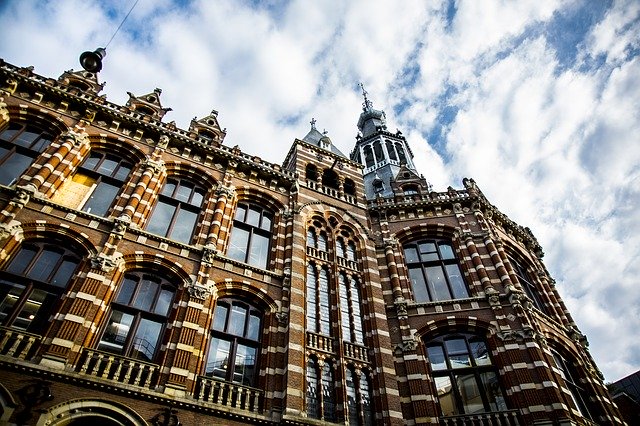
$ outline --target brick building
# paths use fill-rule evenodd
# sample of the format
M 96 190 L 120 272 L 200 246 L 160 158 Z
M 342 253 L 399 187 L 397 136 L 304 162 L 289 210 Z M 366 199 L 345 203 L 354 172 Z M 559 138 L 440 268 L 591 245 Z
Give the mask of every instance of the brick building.
M 165 122 L 160 90 L 130 98 L 124 107 L 105 101 L 96 73 L 67 71 L 56 80 L 4 62 L 0 65 L 0 423 L 44 425 L 197 425 L 220 424 L 465 424 L 490 425 L 622 424 L 585 344 L 542 262 L 542 250 L 534 236 L 491 205 L 472 179 L 464 179 L 463 188 L 434 192 L 415 168 L 410 147 L 401 132 L 388 132 L 384 115 L 365 97 L 353 151 L 347 157 L 312 123 L 307 136 L 295 140 L 281 166 L 225 145 L 216 110 L 183 130 Z

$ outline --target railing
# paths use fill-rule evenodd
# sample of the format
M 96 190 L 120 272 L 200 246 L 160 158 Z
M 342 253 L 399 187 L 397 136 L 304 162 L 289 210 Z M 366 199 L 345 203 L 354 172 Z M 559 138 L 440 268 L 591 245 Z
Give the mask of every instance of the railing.
M 320 350 L 327 352 L 334 352 L 332 338 L 307 331 L 307 347 Z
M 155 385 L 158 379 L 159 367 L 155 364 L 148 363 L 135 359 L 125 357 L 105 352 L 84 348 L 75 369 L 79 373 L 114 381 L 124 384 L 137 386 L 152 389 Z
M 368 357 L 367 348 L 363 346 L 345 341 L 343 342 L 344 348 L 344 356 L 361 361 L 368 362 Z
M 326 251 L 322 251 L 317 249 L 313 247 L 307 247 L 307 256 L 314 257 L 321 260 L 328 261 L 328 254 Z
M 338 255 L 337 260 L 338 265 L 352 270 L 358 270 L 358 264 L 356 261 L 350 260 L 339 256 Z
M 23 360 L 30 360 L 38 349 L 42 340 L 41 336 L 6 327 L 0 327 L 0 355 L 3 355 Z
M 263 407 L 264 393 L 262 390 L 240 385 L 235 383 L 224 382 L 216 379 L 202 376 L 198 376 L 194 393 L 194 397 L 198 400 L 218 404 L 227 407 L 239 409 L 257 413 L 261 412 Z
M 357 204 L 358 200 L 356 196 L 344 193 L 341 195 L 338 189 L 332 188 L 321 184 L 313 180 L 306 180 L 306 187 L 323 193 L 332 197 L 345 200 L 349 203 L 353 204 Z
M 440 424 L 444 426 L 460 426 L 464 425 L 483 426 L 518 426 L 522 424 L 519 418 L 518 410 L 511 410 L 507 411 L 474 414 L 470 415 L 463 415 L 442 417 L 440 420 Z

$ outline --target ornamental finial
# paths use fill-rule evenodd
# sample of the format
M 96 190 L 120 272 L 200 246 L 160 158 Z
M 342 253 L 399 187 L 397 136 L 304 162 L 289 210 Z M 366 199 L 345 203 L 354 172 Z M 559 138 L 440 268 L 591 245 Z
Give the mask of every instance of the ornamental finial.
M 315 129 L 316 119 L 314 118 L 312 118 L 310 122 L 312 130 L 313 129 Z
M 363 107 L 364 112 L 373 108 L 372 102 L 367 98 L 368 93 L 365 89 L 363 83 L 359 83 L 359 87 L 360 86 L 362 90 L 362 94 L 364 98 Z

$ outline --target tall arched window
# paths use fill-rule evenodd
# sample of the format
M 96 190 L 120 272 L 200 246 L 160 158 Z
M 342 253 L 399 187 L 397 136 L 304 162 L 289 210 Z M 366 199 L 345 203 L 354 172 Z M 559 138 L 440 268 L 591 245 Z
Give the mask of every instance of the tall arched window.
M 371 388 L 369 384 L 369 380 L 365 371 L 361 371 L 359 375 L 352 366 L 347 366 L 345 373 L 345 380 L 347 399 L 347 405 L 349 424 L 370 426 L 374 424 L 374 419 L 372 401 Z
M 386 140 L 386 146 L 389 156 L 390 159 L 394 161 L 397 161 L 397 158 L 393 143 L 389 140 Z
M 8 127 L 0 133 L 0 184 L 9 185 L 16 181 L 34 161 L 50 144 L 54 137 L 31 125 L 26 125 L 15 123 L 10 123 Z
M 337 173 L 332 169 L 327 169 L 323 171 L 322 178 L 322 185 L 328 187 L 335 189 L 339 189 L 338 177 Z
M 415 301 L 420 302 L 455 299 L 469 297 L 469 293 L 461 274 L 451 243 L 443 241 L 431 240 L 423 240 L 404 245 L 404 252 Z
M 150 362 L 154 360 L 161 343 L 160 339 L 167 322 L 172 307 L 175 291 L 175 287 L 155 272 L 142 270 L 126 273 L 120 285 L 116 299 L 112 302 L 110 316 L 98 346 L 99 349 Z
M 542 312 L 546 312 L 545 307 L 538 289 L 535 284 L 533 280 L 525 267 L 521 263 L 510 257 L 509 260 L 524 292 L 532 301 L 535 307 L 542 311 Z
M 205 371 L 205 375 L 214 377 L 224 380 L 249 386 L 254 386 L 257 375 L 257 358 L 259 353 L 261 329 L 262 313 L 250 304 L 234 299 L 219 299 L 215 309 L 211 331 L 211 337 Z
M 556 351 L 552 349 L 552 353 L 557 371 L 562 379 L 570 397 L 572 408 L 578 411 L 584 417 L 590 419 L 592 418 L 588 408 L 588 397 L 583 386 L 580 382 L 579 378 L 573 365 L 564 358 Z
M 317 236 L 315 230 L 315 228 L 311 227 L 309 227 L 307 231 L 307 238 L 306 243 L 307 247 L 317 248 Z
M 237 207 L 234 222 L 229 241 L 227 256 L 231 258 L 263 269 L 267 267 L 269 258 L 269 254 L 273 217 L 272 213 L 258 206 L 245 203 L 239 203 Z
M 486 342 L 482 337 L 469 334 L 455 334 L 442 336 L 426 342 L 427 353 L 436 387 L 440 408 L 443 416 L 499 411 L 507 410 L 496 367 L 492 363 Z
M 150 232 L 156 234 L 187 244 L 191 242 L 198 216 L 200 212 L 205 193 L 205 190 L 197 185 L 184 179 L 172 178 L 168 178 L 162 190 L 157 203 L 152 213 L 146 228 Z
M 71 180 L 69 180 L 57 191 L 52 200 L 70 207 L 79 208 L 87 212 L 102 216 L 106 215 L 124 184 L 132 168 L 131 164 L 121 158 L 100 152 L 92 152 L 80 167 Z
M 306 373 L 306 408 L 307 416 L 311 418 L 319 419 L 321 418 L 320 411 L 320 397 L 319 384 L 318 364 L 316 358 L 311 357 L 307 360 Z
M 382 162 L 385 158 L 384 157 L 383 150 L 380 141 L 375 141 L 373 145 L 374 152 L 375 158 L 376 163 Z
M 316 182 L 318 178 L 318 174 L 317 167 L 313 164 L 307 164 L 306 169 L 306 179 L 310 181 Z
M 0 324 L 16 328 L 40 335 L 46 331 L 53 308 L 64 292 L 80 262 L 79 250 L 75 248 L 63 248 L 70 244 L 58 242 L 45 243 L 25 242 L 0 273 Z
M 310 262 L 307 266 L 306 292 L 307 296 L 307 329 L 310 331 L 327 335 L 331 335 L 330 322 L 330 306 L 328 273 L 326 267 L 319 267 Z
M 363 344 L 362 319 L 360 308 L 360 298 L 358 284 L 357 280 L 353 277 L 349 277 L 342 272 L 339 276 L 339 292 L 340 300 L 339 300 L 341 316 L 342 336 L 343 340 L 354 343 Z
M 352 179 L 346 178 L 345 178 L 344 182 L 343 187 L 345 194 L 355 196 L 355 191 L 356 191 L 355 187 L 355 183 Z
M 401 164 L 402 163 L 407 164 L 407 160 L 403 146 L 399 143 L 395 143 L 396 150 L 398 155 L 398 158 Z
M 370 167 L 374 165 L 374 160 L 373 153 L 372 149 L 370 145 L 368 145 L 364 147 L 365 167 Z
M 333 365 L 330 360 L 325 360 L 324 365 L 322 370 L 321 383 L 322 395 L 323 417 L 325 421 L 334 422 L 337 420 L 336 411 L 337 406 L 336 403 L 336 396 L 334 378 Z

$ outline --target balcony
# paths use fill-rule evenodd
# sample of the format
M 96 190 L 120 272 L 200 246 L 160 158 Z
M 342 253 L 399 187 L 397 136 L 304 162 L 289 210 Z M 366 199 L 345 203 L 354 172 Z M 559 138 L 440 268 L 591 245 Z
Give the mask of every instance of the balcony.
M 114 354 L 86 348 L 84 348 L 78 362 L 75 367 L 76 372 L 82 374 L 120 383 L 120 384 L 131 385 L 150 389 L 154 389 L 158 379 L 159 367 L 158 365 L 145 362 L 135 359 L 129 358 Z
M 348 342 L 343 342 L 344 356 L 360 361 L 365 362 L 369 362 L 367 351 L 367 348 L 361 345 Z
M 200 401 L 221 405 L 225 407 L 239 409 L 249 411 L 255 413 L 261 413 L 263 408 L 264 392 L 261 390 L 245 386 L 235 383 L 225 382 L 205 376 L 198 376 L 194 393 L 194 398 Z
M 41 344 L 42 338 L 41 336 L 24 332 L 20 330 L 0 326 L 0 355 L 6 356 L 23 360 L 30 360 L 33 356 Z
M 326 336 L 311 332 L 307 331 L 307 348 L 310 348 L 326 352 L 333 353 L 334 351 L 332 338 Z
M 474 414 L 470 415 L 464 415 L 441 417 L 440 420 L 440 424 L 444 426 L 461 426 L 465 425 L 482 426 L 518 426 L 523 424 L 519 419 L 519 414 L 517 410 L 506 411 Z

